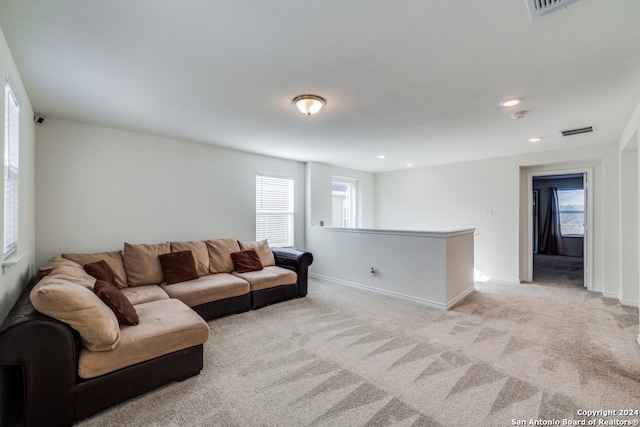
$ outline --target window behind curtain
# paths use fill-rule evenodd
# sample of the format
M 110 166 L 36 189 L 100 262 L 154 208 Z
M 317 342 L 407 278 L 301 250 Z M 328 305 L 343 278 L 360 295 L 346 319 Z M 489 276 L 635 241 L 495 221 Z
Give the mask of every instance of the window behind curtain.
M 267 239 L 270 246 L 277 247 L 282 247 L 293 246 L 294 242 L 294 183 L 292 179 L 280 178 L 261 175 L 256 175 L 256 241 Z
M 19 166 L 19 114 L 20 108 L 18 100 L 12 87 L 11 80 L 7 79 L 5 86 L 5 121 L 4 144 L 4 223 L 3 256 L 6 257 L 17 250 L 18 240 L 18 188 Z
M 585 218 L 584 211 L 584 189 L 557 189 L 558 199 L 558 205 L 560 220 L 561 232 L 562 236 L 584 236 L 584 222 Z

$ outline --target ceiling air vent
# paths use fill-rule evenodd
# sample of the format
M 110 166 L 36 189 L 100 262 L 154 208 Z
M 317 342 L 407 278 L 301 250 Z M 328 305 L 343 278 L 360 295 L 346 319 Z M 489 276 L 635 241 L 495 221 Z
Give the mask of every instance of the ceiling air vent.
M 565 7 L 570 4 L 578 0 L 526 0 L 528 8 L 531 22 L 544 16 L 549 13 L 553 12 Z
M 561 131 L 562 135 L 565 136 L 575 135 L 579 134 L 592 132 L 594 131 L 594 127 L 592 126 L 588 126 L 590 127 L 586 127 L 569 130 L 563 131 Z

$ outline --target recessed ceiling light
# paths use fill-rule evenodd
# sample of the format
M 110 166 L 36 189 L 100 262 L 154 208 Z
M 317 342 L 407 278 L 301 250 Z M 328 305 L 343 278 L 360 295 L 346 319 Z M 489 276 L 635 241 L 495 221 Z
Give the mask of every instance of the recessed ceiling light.
M 377 156 L 379 159 L 385 159 L 386 157 L 386 155 L 382 154 L 381 154 Z
M 511 107 L 517 105 L 521 102 L 522 98 L 510 98 L 501 102 L 500 105 L 504 107 Z
M 407 162 L 406 167 L 409 168 L 413 167 L 413 164 L 412 163 L 408 163 Z
M 533 137 L 528 139 L 528 141 L 531 143 L 536 143 L 541 141 L 543 139 L 540 137 Z

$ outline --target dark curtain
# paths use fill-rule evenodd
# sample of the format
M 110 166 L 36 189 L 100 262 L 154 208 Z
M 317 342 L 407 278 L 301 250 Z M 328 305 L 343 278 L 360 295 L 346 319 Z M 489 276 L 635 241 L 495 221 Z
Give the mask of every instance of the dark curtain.
M 539 247 L 539 253 L 546 254 L 564 255 L 564 249 L 561 232 L 560 223 L 560 218 L 558 206 L 558 201 L 557 188 L 550 188 L 549 200 L 545 222 Z

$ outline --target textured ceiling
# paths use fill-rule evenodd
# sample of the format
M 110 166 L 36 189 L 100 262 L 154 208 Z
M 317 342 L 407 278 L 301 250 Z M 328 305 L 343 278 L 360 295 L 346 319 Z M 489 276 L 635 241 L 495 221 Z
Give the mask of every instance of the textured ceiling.
M 371 172 L 403 169 L 408 162 L 418 166 L 617 141 L 640 97 L 640 2 L 630 0 L 580 1 L 531 23 L 524 0 L 460 1 L 272 1 L 0 0 L 0 22 L 35 111 L 44 115 L 304 161 L 319 161 Z M 318 94 L 328 102 L 317 116 L 305 117 L 290 103 L 293 97 L 303 93 Z M 558 131 L 592 125 L 598 129 L 593 133 L 563 138 Z M 524 98 L 516 109 L 504 109 L 498 102 L 511 95 Z M 512 120 L 509 115 L 517 109 L 528 110 L 524 119 Z M 544 139 L 533 145 L 526 140 L 533 135 Z

